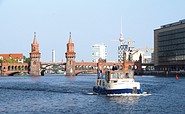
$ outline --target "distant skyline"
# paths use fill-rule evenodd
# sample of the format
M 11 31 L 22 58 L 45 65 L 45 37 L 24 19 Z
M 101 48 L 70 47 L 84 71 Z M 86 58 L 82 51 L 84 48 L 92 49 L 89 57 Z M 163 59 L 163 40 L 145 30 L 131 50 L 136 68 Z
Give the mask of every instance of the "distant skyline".
M 41 54 L 41 61 L 48 62 L 52 60 L 52 49 L 55 50 L 56 61 L 65 61 L 66 44 L 67 44 L 69 37 L 69 32 L 72 32 L 72 40 L 75 45 L 76 61 L 92 61 L 92 45 L 104 43 L 107 47 L 107 61 L 117 61 L 118 57 L 117 48 L 118 50 L 119 42 L 112 42 L 112 40 L 119 40 L 121 30 L 121 18 L 122 16 L 123 39 L 130 39 L 134 40 L 133 46 L 139 48 L 149 47 L 153 48 L 154 44 L 154 29 L 160 28 L 161 25 L 176 22 L 185 18 L 184 14 L 185 14 L 184 0 L 145 0 L 135 1 L 137 0 L 92 0 L 94 1 L 86 0 L 0 0 L 0 30 L 1 34 L 0 39 L 0 53 L 22 53 L 28 58 L 31 50 L 31 42 L 32 44 L 35 31 L 37 34 L 37 40 Z

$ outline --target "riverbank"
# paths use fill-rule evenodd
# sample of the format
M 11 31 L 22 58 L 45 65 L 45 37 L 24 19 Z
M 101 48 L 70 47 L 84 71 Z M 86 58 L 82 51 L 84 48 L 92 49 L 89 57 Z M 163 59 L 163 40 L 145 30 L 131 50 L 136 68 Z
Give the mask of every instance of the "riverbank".
M 143 71 L 138 74 L 135 75 L 148 75 L 161 76 L 173 77 L 177 75 L 181 77 L 185 77 L 185 72 L 183 71 Z

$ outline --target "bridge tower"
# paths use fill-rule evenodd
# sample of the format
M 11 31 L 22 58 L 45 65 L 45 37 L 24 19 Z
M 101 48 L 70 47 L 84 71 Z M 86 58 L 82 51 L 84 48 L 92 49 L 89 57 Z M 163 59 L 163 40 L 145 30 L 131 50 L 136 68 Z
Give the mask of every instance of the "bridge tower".
M 70 34 L 69 40 L 67 44 L 67 52 L 65 53 L 66 61 L 66 76 L 74 76 L 75 74 L 75 61 L 76 53 L 74 51 L 74 43 L 72 42 L 71 31 Z
M 39 45 L 36 40 L 36 32 L 34 32 L 34 39 L 32 44 L 31 45 L 30 60 L 30 75 L 33 76 L 40 76 L 40 63 L 41 65 L 40 61 L 40 57 L 41 55 L 39 51 Z

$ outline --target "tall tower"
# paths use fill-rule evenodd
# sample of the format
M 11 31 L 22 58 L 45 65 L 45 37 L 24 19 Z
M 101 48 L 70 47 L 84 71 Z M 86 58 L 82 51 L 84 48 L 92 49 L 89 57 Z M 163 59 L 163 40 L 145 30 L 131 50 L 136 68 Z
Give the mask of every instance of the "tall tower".
M 122 17 L 121 19 L 121 29 L 119 41 L 120 42 L 120 46 L 118 46 L 118 62 L 122 63 L 123 61 L 123 57 L 124 59 L 123 54 L 124 56 L 124 50 L 125 52 L 128 48 L 128 45 L 123 44 L 125 43 L 123 36 L 122 29 Z
M 30 75 L 33 76 L 40 76 L 40 57 L 41 55 L 39 51 L 39 45 L 36 40 L 36 32 L 34 32 L 34 39 L 32 44 L 31 45 L 30 60 Z
M 120 40 L 120 45 L 123 45 L 124 41 L 122 30 L 122 17 L 121 20 L 121 28 L 119 42 Z
M 71 31 L 70 34 L 69 40 L 67 44 L 67 52 L 65 53 L 66 59 L 66 75 L 69 76 L 74 76 L 75 74 L 75 61 L 76 53 L 74 51 L 74 43 L 72 42 Z
M 55 50 L 52 50 L 52 62 L 55 62 Z

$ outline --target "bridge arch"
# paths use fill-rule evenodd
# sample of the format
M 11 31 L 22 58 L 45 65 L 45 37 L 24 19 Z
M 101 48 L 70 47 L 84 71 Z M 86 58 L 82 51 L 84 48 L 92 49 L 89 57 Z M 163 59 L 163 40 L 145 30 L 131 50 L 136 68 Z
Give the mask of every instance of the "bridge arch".
M 76 72 L 75 74 L 76 76 L 83 73 L 86 74 L 84 73 L 89 73 L 96 74 L 96 71 L 94 70 L 95 71 L 91 70 L 84 70 L 82 71 Z
M 26 72 L 18 71 L 14 71 L 16 72 L 12 72 L 7 75 L 10 76 L 14 76 L 15 74 L 22 73 L 28 73 L 25 71 Z
M 19 70 L 23 71 L 24 70 L 28 70 L 28 66 L 27 65 L 17 66 L 11 65 L 13 66 L 8 66 L 8 71 L 14 71 L 15 69 L 15 71 Z
M 1 75 L 6 76 L 13 75 L 17 73 L 28 73 L 28 63 L 2 63 L 0 67 L 1 67 Z

